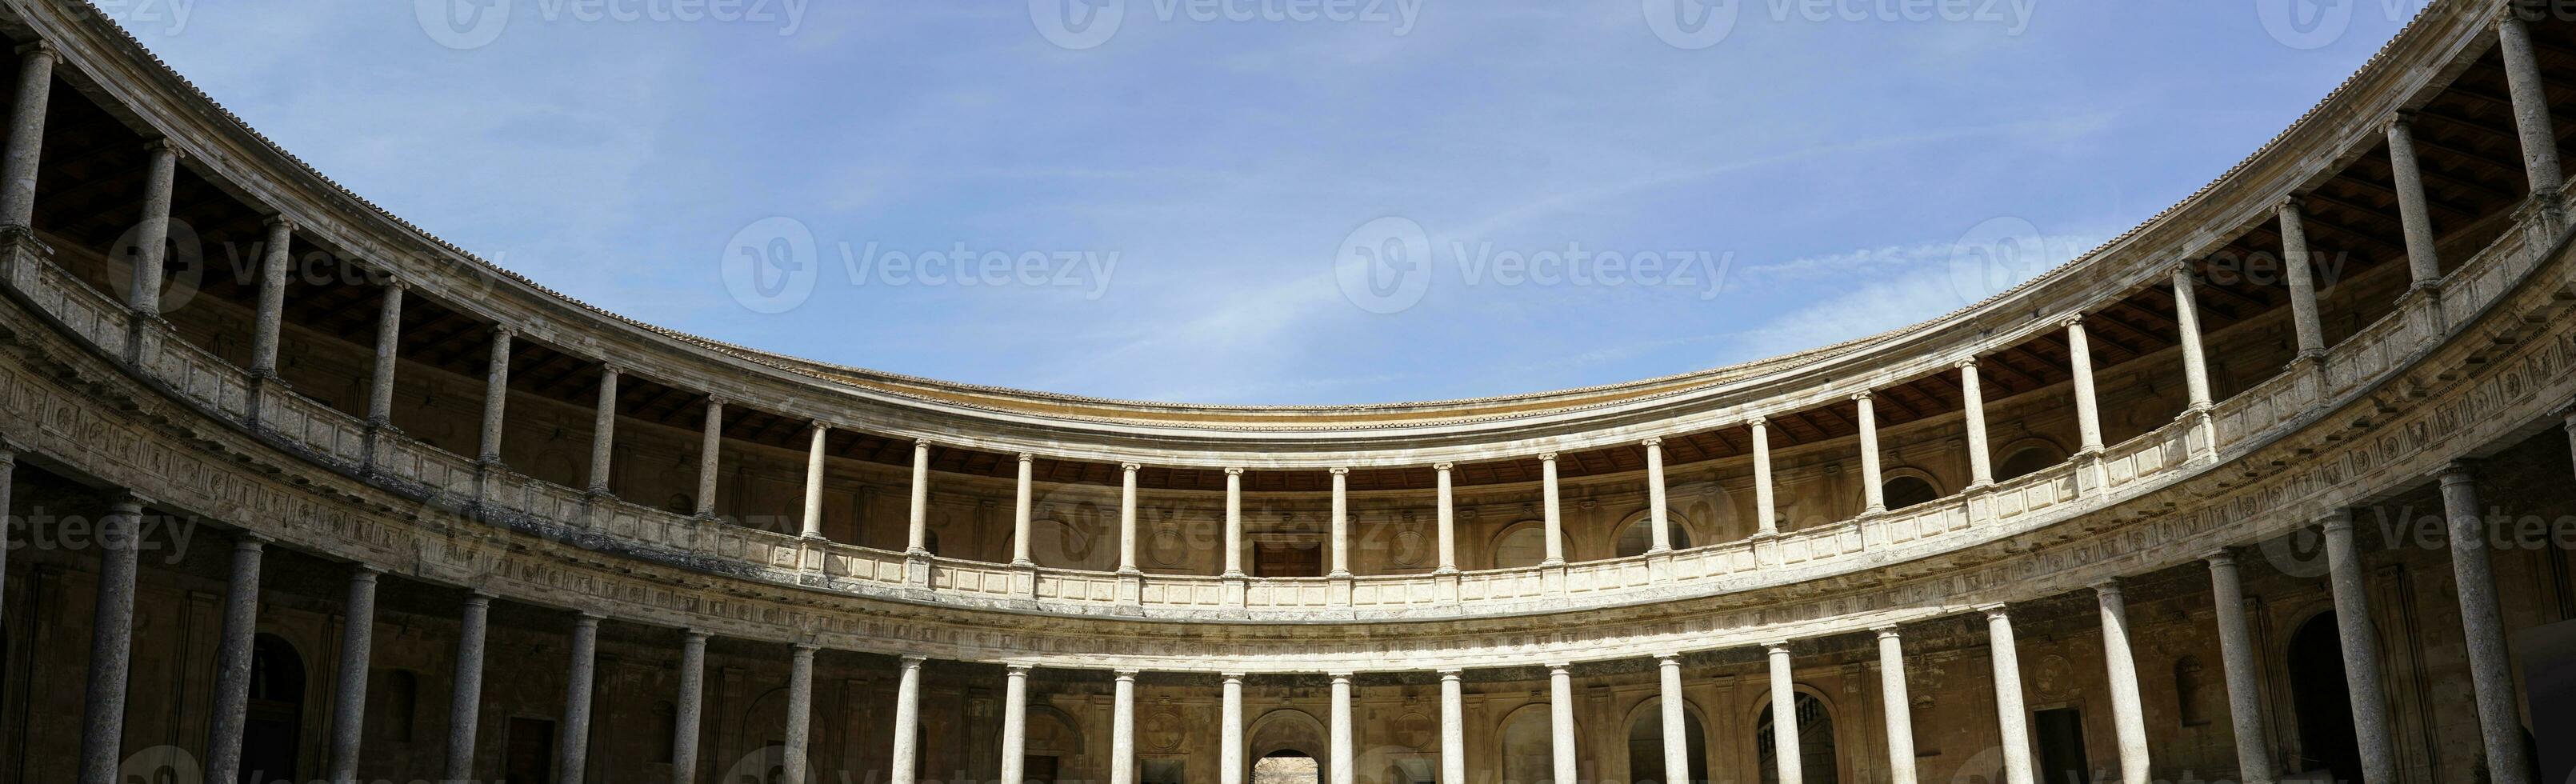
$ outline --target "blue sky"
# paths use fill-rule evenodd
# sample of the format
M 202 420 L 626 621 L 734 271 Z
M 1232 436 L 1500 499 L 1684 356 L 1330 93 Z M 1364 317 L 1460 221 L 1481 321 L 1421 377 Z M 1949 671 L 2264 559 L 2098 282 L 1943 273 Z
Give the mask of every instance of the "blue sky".
M 803 357 L 937 378 L 1121 398 L 1230 403 L 1362 403 L 1493 395 L 1605 383 L 1713 367 L 1873 333 L 1956 309 L 2039 266 L 1962 277 L 1961 248 L 2008 236 L 2055 262 L 2119 233 L 2196 189 L 2270 138 L 2354 70 L 2422 5 L 2415 0 L 2157 0 L 2113 2 L 1685 0 L 1317 0 L 957 0 L 953 2 L 448 0 L 409 2 L 126 0 L 107 11 L 222 103 L 330 176 L 434 233 L 579 299 L 661 325 Z M 1067 2 L 1115 7 L 1078 34 L 1060 16 Z M 1715 26 L 1664 25 L 1676 7 Z

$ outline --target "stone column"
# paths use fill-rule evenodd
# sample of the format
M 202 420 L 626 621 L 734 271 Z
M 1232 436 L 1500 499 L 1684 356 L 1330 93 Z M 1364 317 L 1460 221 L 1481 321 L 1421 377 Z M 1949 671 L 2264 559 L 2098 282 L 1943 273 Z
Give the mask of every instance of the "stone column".
M 801 519 L 803 538 L 824 539 L 823 527 L 822 500 L 825 473 L 826 447 L 830 426 L 817 419 L 811 426 Z
M 596 681 L 595 669 L 600 616 L 585 612 L 577 616 L 570 631 L 566 695 L 561 722 L 558 726 L 559 781 L 563 784 L 582 784 L 585 780 L 592 702 Z
M 618 387 L 622 369 L 613 363 L 602 367 L 597 395 L 587 490 L 591 495 L 609 495 L 615 427 L 616 423 Z
M 1115 673 L 1111 756 L 1111 784 L 1136 784 L 1135 765 L 1135 738 L 1134 713 L 1137 670 L 1120 670 Z M 906 780 L 895 784 L 912 784 Z
M 1242 566 L 1243 534 L 1242 509 L 1242 467 L 1229 467 L 1224 469 L 1225 481 L 1224 536 L 1224 577 L 1238 579 L 1246 576 Z
M 2323 525 L 2332 594 L 2365 784 L 2395 784 L 2398 780 L 2388 710 L 2384 696 L 2375 627 L 2368 605 L 2364 575 L 2354 538 L 2351 510 L 2343 509 L 2332 514 Z
M 2239 763 L 2238 779 L 2246 784 L 2274 784 L 2276 771 L 2266 742 L 2254 644 L 2237 565 L 2231 556 L 2222 550 L 2205 557 L 2211 572 L 2218 635 L 2221 648 L 2232 726 Z
M 2531 764 L 2523 745 L 2515 683 L 2489 551 L 2493 544 L 2483 515 L 2472 464 L 2454 462 L 2437 472 L 2448 524 L 2451 561 L 2455 572 L 2455 593 L 2460 604 L 2466 650 L 2490 779 L 2493 784 L 2529 784 Z
M 2091 586 L 2096 593 L 2107 669 L 2107 677 L 2122 781 L 2126 784 L 2148 784 L 2151 763 L 2136 664 L 2129 635 L 2124 596 L 2116 581 L 2104 581 Z
M 1122 477 L 1119 534 L 1119 560 L 1118 573 L 1122 575 L 1139 575 L 1137 555 L 1138 535 L 1137 523 L 1138 507 L 1137 478 L 1141 465 L 1134 463 L 1122 463 L 1121 468 Z
M 507 401 L 511 346 L 516 330 L 505 325 L 495 327 L 491 334 L 491 344 L 487 366 L 485 398 L 481 426 L 481 439 L 478 449 L 478 462 L 488 466 L 500 464 L 504 417 Z
M 1649 501 L 1650 541 L 1649 554 L 1669 552 L 1673 549 L 1669 526 L 1667 495 L 1660 437 L 1651 437 L 1643 440 Z
M 1757 518 L 1756 537 L 1769 537 L 1779 535 L 1776 499 L 1771 463 L 1767 421 L 1767 417 L 1755 416 L 1749 422 L 1753 454 L 1753 480 Z
M 1034 457 L 1032 453 L 1022 452 L 1017 454 L 1017 473 L 1015 494 L 1012 567 L 1033 567 L 1032 549 Z
M 1772 709 L 1777 780 L 1786 784 L 1803 782 L 1803 761 L 1801 756 L 1798 714 L 1795 702 L 1794 676 L 1788 642 L 1771 642 L 1765 645 L 1769 663 L 1770 696 Z
M 893 740 L 889 781 L 893 784 L 913 784 L 917 781 L 919 728 L 919 698 L 921 686 L 921 669 L 926 659 L 918 656 L 905 656 L 901 658 L 900 677 L 892 730 Z
M 237 782 L 252 667 L 253 649 L 257 626 L 264 538 L 245 532 L 238 535 L 233 552 L 231 579 L 227 592 L 220 639 L 205 769 L 209 782 Z
M 167 139 L 156 139 L 146 143 L 149 158 L 143 212 L 137 226 L 128 301 L 129 309 L 138 314 L 157 318 L 160 314 L 160 291 L 166 257 L 168 231 L 171 218 L 172 192 L 179 154 Z
M 382 293 L 377 321 L 371 374 L 367 421 L 372 428 L 389 428 L 396 372 L 402 313 L 407 282 L 396 279 L 388 281 Z
M 914 445 L 910 504 L 908 519 L 908 542 L 906 554 L 911 557 L 926 557 L 930 555 L 927 546 L 927 524 L 929 501 L 931 443 L 925 439 L 917 439 Z
M 2277 207 L 2278 228 L 2283 238 L 2283 264 L 2292 307 L 2294 332 L 2299 360 L 2311 360 L 2324 356 L 2325 350 L 2311 254 L 2304 229 L 2303 200 L 2292 196 Z
M 1994 482 L 1979 372 L 1979 358 L 1971 357 L 1957 362 L 1955 366 L 1960 373 L 1967 447 L 1971 477 L 1969 489 L 1979 489 L 1990 485 Z
M 1665 774 L 1661 784 L 1690 784 L 1689 758 L 1686 737 L 1686 714 L 1680 658 L 1676 653 L 1659 656 L 1657 661 L 1660 679 L 1659 709 Z
M 291 260 L 289 246 L 294 224 L 281 215 L 271 215 L 265 221 L 267 232 L 263 248 L 260 285 L 257 300 L 251 370 L 253 375 L 263 378 L 276 378 L 284 295 Z
M 378 580 L 383 571 L 371 565 L 360 564 L 355 566 L 349 579 L 339 665 L 336 679 L 327 758 L 327 780 L 334 783 L 355 781 L 361 747 L 367 690 L 369 685 L 373 622 Z
M 2088 334 L 2084 322 L 2084 317 L 2081 313 L 2068 317 L 2064 322 L 2069 349 L 2072 383 L 2078 415 L 2080 446 L 2078 452 L 2099 455 L 2104 449 L 2103 437 Z
M 1348 467 L 1329 468 L 1332 488 L 1330 510 L 1331 560 L 1327 577 L 1345 579 L 1354 576 L 1350 566 L 1350 534 L 1347 491 Z
M 123 784 L 118 778 L 128 694 L 143 502 L 129 494 L 113 502 L 107 514 L 99 519 L 96 541 L 101 553 L 81 741 L 81 784 Z
M 1331 684 L 1329 775 L 1325 784 L 1354 784 L 1355 753 L 1353 714 L 1353 683 L 1351 673 L 1331 673 Z
M 697 475 L 696 516 L 702 518 L 714 518 L 723 427 L 724 398 L 709 394 L 706 402 Z
M 678 675 L 680 680 L 675 709 L 672 767 L 674 784 L 694 784 L 696 777 L 700 730 L 703 713 L 705 654 L 710 635 L 705 631 L 690 629 L 686 634 Z
M 806 782 L 810 764 L 812 697 L 815 662 L 818 646 L 804 641 L 793 645 L 787 695 L 786 720 L 783 732 L 783 772 L 781 780 L 785 782 Z
M 0 226 L 30 227 L 51 83 L 51 75 L 57 56 L 49 44 L 39 40 L 18 47 L 21 60 L 20 77 L 10 115 L 10 131 L 4 157 L 0 157 Z
M 2212 406 L 2212 395 L 2197 312 L 2198 308 L 2192 274 L 2188 264 L 2177 264 L 2171 273 L 2177 323 L 2189 397 L 2188 412 L 2205 414 Z
M 1539 455 L 1542 477 L 1542 512 L 1544 524 L 1544 558 L 1541 565 L 1547 567 L 1563 566 L 1566 562 L 1561 511 L 1561 499 L 1558 468 L 1558 452 L 1546 452 Z
M 1437 481 L 1437 526 L 1439 562 L 1434 574 L 1453 574 L 1459 571 L 1457 555 L 1451 472 L 1454 464 L 1443 462 L 1434 465 Z
M 1441 683 L 1440 748 L 1441 770 L 1440 784 L 1466 784 L 1464 738 L 1463 683 L 1463 673 L 1459 670 L 1443 670 L 1439 672 Z
M 2394 179 L 2413 290 L 2426 290 L 2436 286 L 2441 277 L 2440 265 L 2436 251 L 2435 236 L 2412 139 L 2410 113 L 2402 112 L 2391 120 L 2385 131 Z
M 1877 436 L 1877 424 L 1874 409 L 1874 392 L 1865 390 L 1853 395 L 1857 410 L 1856 414 L 1865 505 L 1865 514 L 1878 514 L 1886 511 L 1881 464 L 1882 457 Z
M 1007 667 L 1003 711 L 1002 746 L 998 784 L 1025 784 L 1027 684 L 1030 668 L 1021 664 Z
M 2563 179 L 2554 126 L 2543 79 L 2525 23 L 2518 15 L 2521 9 L 2515 6 L 2499 17 L 2497 30 L 2499 49 L 2504 65 L 2530 192 L 2536 196 L 2554 198 L 2558 193 Z
M 1917 777 L 1917 765 L 1911 716 L 1911 705 L 1901 638 L 1898 627 L 1892 625 L 1873 628 L 1877 636 L 1884 720 L 1890 762 L 1891 784 L 1915 784 Z
M 1550 705 L 1552 736 L 1552 766 L 1555 784 L 1572 784 L 1579 781 L 1573 696 L 1568 664 L 1550 664 Z
M 2015 639 L 2007 606 L 1996 604 L 1978 608 L 1987 616 L 1990 639 L 1990 651 L 2006 784 L 2035 784 L 2025 705 Z
M 0 439 L 0 586 L 5 586 L 7 560 L 6 535 L 10 520 L 8 512 L 14 483 L 14 470 L 16 463 L 16 455 L 5 439 Z M 0 601 L 0 620 L 5 620 L 5 601 Z
M 1244 784 L 1246 776 L 1243 698 L 1244 676 L 1239 673 L 1227 673 L 1222 676 L 1222 705 L 1220 733 L 1219 784 Z
M 477 592 L 470 595 L 463 604 L 454 666 L 444 781 L 470 781 L 475 779 L 473 772 L 477 746 L 490 605 L 493 596 Z

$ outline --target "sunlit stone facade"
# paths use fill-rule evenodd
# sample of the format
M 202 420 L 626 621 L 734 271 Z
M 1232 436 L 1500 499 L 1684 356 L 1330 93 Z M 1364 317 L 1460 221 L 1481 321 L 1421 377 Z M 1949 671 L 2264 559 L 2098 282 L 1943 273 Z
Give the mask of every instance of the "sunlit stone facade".
M 2576 22 L 2487 0 L 2441 0 L 2309 115 L 2201 192 L 2074 263 L 1960 312 L 1874 338 L 1735 367 L 1589 389 L 1442 403 L 1306 408 L 1167 405 L 965 386 L 809 362 L 635 325 L 482 263 L 356 198 L 257 136 L 95 14 L 57 3 L 5 0 L 0 30 L 14 45 L 0 199 L 0 421 L 12 542 L 0 611 L 0 782 L 413 780 L 727 783 L 779 781 L 1438 784 L 1691 780 L 1833 782 L 2282 780 L 2305 773 L 2384 783 L 2565 780 L 2569 672 L 2576 667 L 2576 467 L 2576 276 L 2558 163 L 2576 117 Z

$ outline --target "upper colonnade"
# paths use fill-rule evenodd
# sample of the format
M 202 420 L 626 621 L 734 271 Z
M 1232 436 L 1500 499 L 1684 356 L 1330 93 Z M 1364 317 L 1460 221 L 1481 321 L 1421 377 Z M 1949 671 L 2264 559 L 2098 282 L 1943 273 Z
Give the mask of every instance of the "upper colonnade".
M 2204 521 L 2253 479 L 2309 466 L 2362 406 L 2380 426 L 2410 410 L 2375 393 L 2440 361 L 2484 365 L 2494 349 L 2451 340 L 2501 309 L 2538 307 L 2524 280 L 2554 274 L 2564 223 L 2555 143 L 2571 124 L 2548 103 L 2549 70 L 2576 61 L 2555 25 L 2537 43 L 2502 2 L 2438 2 L 2347 83 L 2268 145 L 2184 202 L 2069 264 L 1954 314 L 1878 336 L 1744 365 L 1620 385 L 1467 401 L 1332 407 L 1196 406 L 1100 400 L 951 384 L 825 365 L 660 330 L 581 304 L 471 257 L 348 193 L 241 124 L 98 16 L 53 3 L 10 4 L 0 26 L 24 43 L 0 220 L 24 251 L 5 272 L 35 307 L 192 407 L 400 499 L 676 569 L 839 595 L 861 607 L 929 605 L 1120 621 L 1451 621 L 1466 639 L 1512 626 L 1499 618 L 1534 613 L 1632 617 L 1645 605 L 1710 628 L 1745 624 L 1744 608 L 1852 601 L 1852 585 L 1899 575 L 1964 575 L 2003 556 L 2077 547 L 2107 527 L 2182 527 L 2194 541 L 2240 544 L 2315 519 L 2290 515 L 2213 532 Z M 154 286 L 102 292 L 98 267 L 147 282 L 167 274 L 157 249 L 109 264 L 76 253 L 99 223 L 37 183 L 38 164 L 68 167 L 125 155 L 134 171 L 80 185 L 141 192 L 146 236 L 169 232 L 174 202 L 270 240 L 262 279 L 238 287 L 250 317 L 244 362 L 165 318 Z M 611 470 L 625 431 L 697 420 L 696 509 L 665 509 L 618 497 Z M 374 357 L 359 394 L 332 404 L 281 380 L 280 331 L 299 318 L 370 327 Z M 586 470 L 540 480 L 507 456 L 510 404 L 534 388 L 593 401 Z M 1043 567 L 1029 556 L 1038 483 L 1082 488 L 1117 515 L 1114 568 Z M 904 472 L 904 531 L 892 546 L 865 547 L 829 534 L 826 467 L 857 453 Z M 716 521 L 720 459 L 737 440 L 805 458 L 801 505 L 771 509 L 784 531 Z M 1182 495 L 1221 509 L 1222 565 L 1202 575 L 1143 569 L 1138 493 Z M 475 437 L 404 433 L 393 404 L 402 360 L 479 375 L 483 408 Z M 1247 564 L 1247 494 L 1324 517 L 1328 567 L 1308 578 L 1259 577 Z M 1457 495 L 1527 492 L 1545 556 L 1507 569 L 1463 554 Z M 1667 474 L 1680 464 L 1747 472 L 1744 536 L 1680 541 Z M 1820 634 L 1948 614 L 2049 583 L 1999 586 L 1962 578 L 1874 613 L 1832 612 L 1742 632 Z M 1570 559 L 1562 516 L 1619 483 L 1634 485 L 1648 540 L 1633 556 Z M 1353 565 L 1354 504 L 1420 498 L 1423 558 L 1373 575 Z M 942 557 L 927 519 L 950 484 L 991 488 L 1007 556 Z M 1900 426 L 1967 457 L 1945 495 L 1889 501 L 1880 431 Z M 2366 254 L 2369 269 L 2332 288 L 2295 262 L 2277 287 L 2221 279 L 2215 257 L 2251 252 L 2306 259 L 2313 243 Z M 2000 466 L 1999 429 L 2028 436 L 2040 415 L 1990 422 L 1999 400 L 2020 413 L 2064 402 L 2067 437 L 2054 465 Z M 2110 433 L 2098 371 L 2173 390 L 2173 417 Z M 1843 498 L 1786 523 L 1775 464 L 1794 457 L 1808 473 L 1860 475 Z M 286 282 L 283 260 L 293 248 L 321 248 L 371 267 L 367 284 L 317 292 Z M 2277 346 L 2281 360 L 2232 380 L 2213 377 L 2210 345 Z M 110 111 L 51 118 L 29 104 L 55 78 Z M 140 142 L 40 155 L 24 142 L 62 134 L 76 145 L 120 127 Z M 2082 585 L 2144 562 L 2079 564 L 2052 579 Z M 1538 661 L 1557 652 L 1458 654 L 1459 666 Z M 1645 650 L 1688 635 L 1667 630 L 1621 644 Z M 1590 484 L 1581 502 L 1560 492 L 1574 478 Z M 652 418 L 627 393 L 652 387 Z M 2492 184 L 2501 159 L 2520 183 Z

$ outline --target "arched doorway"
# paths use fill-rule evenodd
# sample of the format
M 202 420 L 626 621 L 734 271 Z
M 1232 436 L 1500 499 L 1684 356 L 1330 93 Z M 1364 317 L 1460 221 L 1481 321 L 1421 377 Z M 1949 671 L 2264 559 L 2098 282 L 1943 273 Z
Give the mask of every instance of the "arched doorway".
M 2287 652 L 2300 752 L 2289 764 L 2291 772 L 2330 771 L 2336 781 L 2361 781 L 2360 755 L 2336 616 L 2330 611 L 2318 614 L 2302 624 L 2293 635 Z
M 1929 481 L 1923 478 L 1908 475 L 1890 477 L 1883 483 L 1882 494 L 1887 509 L 1893 511 L 1937 500 L 1941 495 L 1939 490 Z
M 1839 771 L 1832 720 L 1823 701 L 1801 690 L 1794 698 L 1798 735 L 1798 749 L 1804 784 L 1837 784 Z M 1779 784 L 1773 710 L 1765 704 L 1756 724 L 1759 771 L 1759 781 L 1763 784 Z
M 301 727 L 301 711 L 305 695 L 306 673 L 304 662 L 290 643 L 271 634 L 259 634 L 254 638 L 247 712 L 238 780 L 244 784 L 264 784 L 272 781 L 301 779 L 296 764 Z
M 1537 784 L 1554 781 L 1553 733 L 1549 706 L 1544 702 L 1522 707 L 1507 717 L 1502 727 L 1500 752 L 1503 775 L 1502 784 Z
M 1271 753 L 1253 762 L 1250 784 L 1319 784 L 1321 777 L 1321 768 L 1318 760 L 1301 752 L 1283 750 Z
M 2007 457 L 1995 467 L 1996 481 L 2005 482 L 2049 469 L 2067 460 L 2065 452 L 2053 445 L 2033 439 L 2031 443 L 2018 445 L 2008 451 Z
M 1688 768 L 1686 779 L 1669 779 L 1665 764 L 1662 711 L 1658 703 L 1650 701 L 1640 709 L 1631 723 L 1628 735 L 1629 779 L 1633 784 L 1684 784 L 1709 781 L 1706 742 L 1701 721 L 1695 712 L 1685 709 L 1683 725 Z

